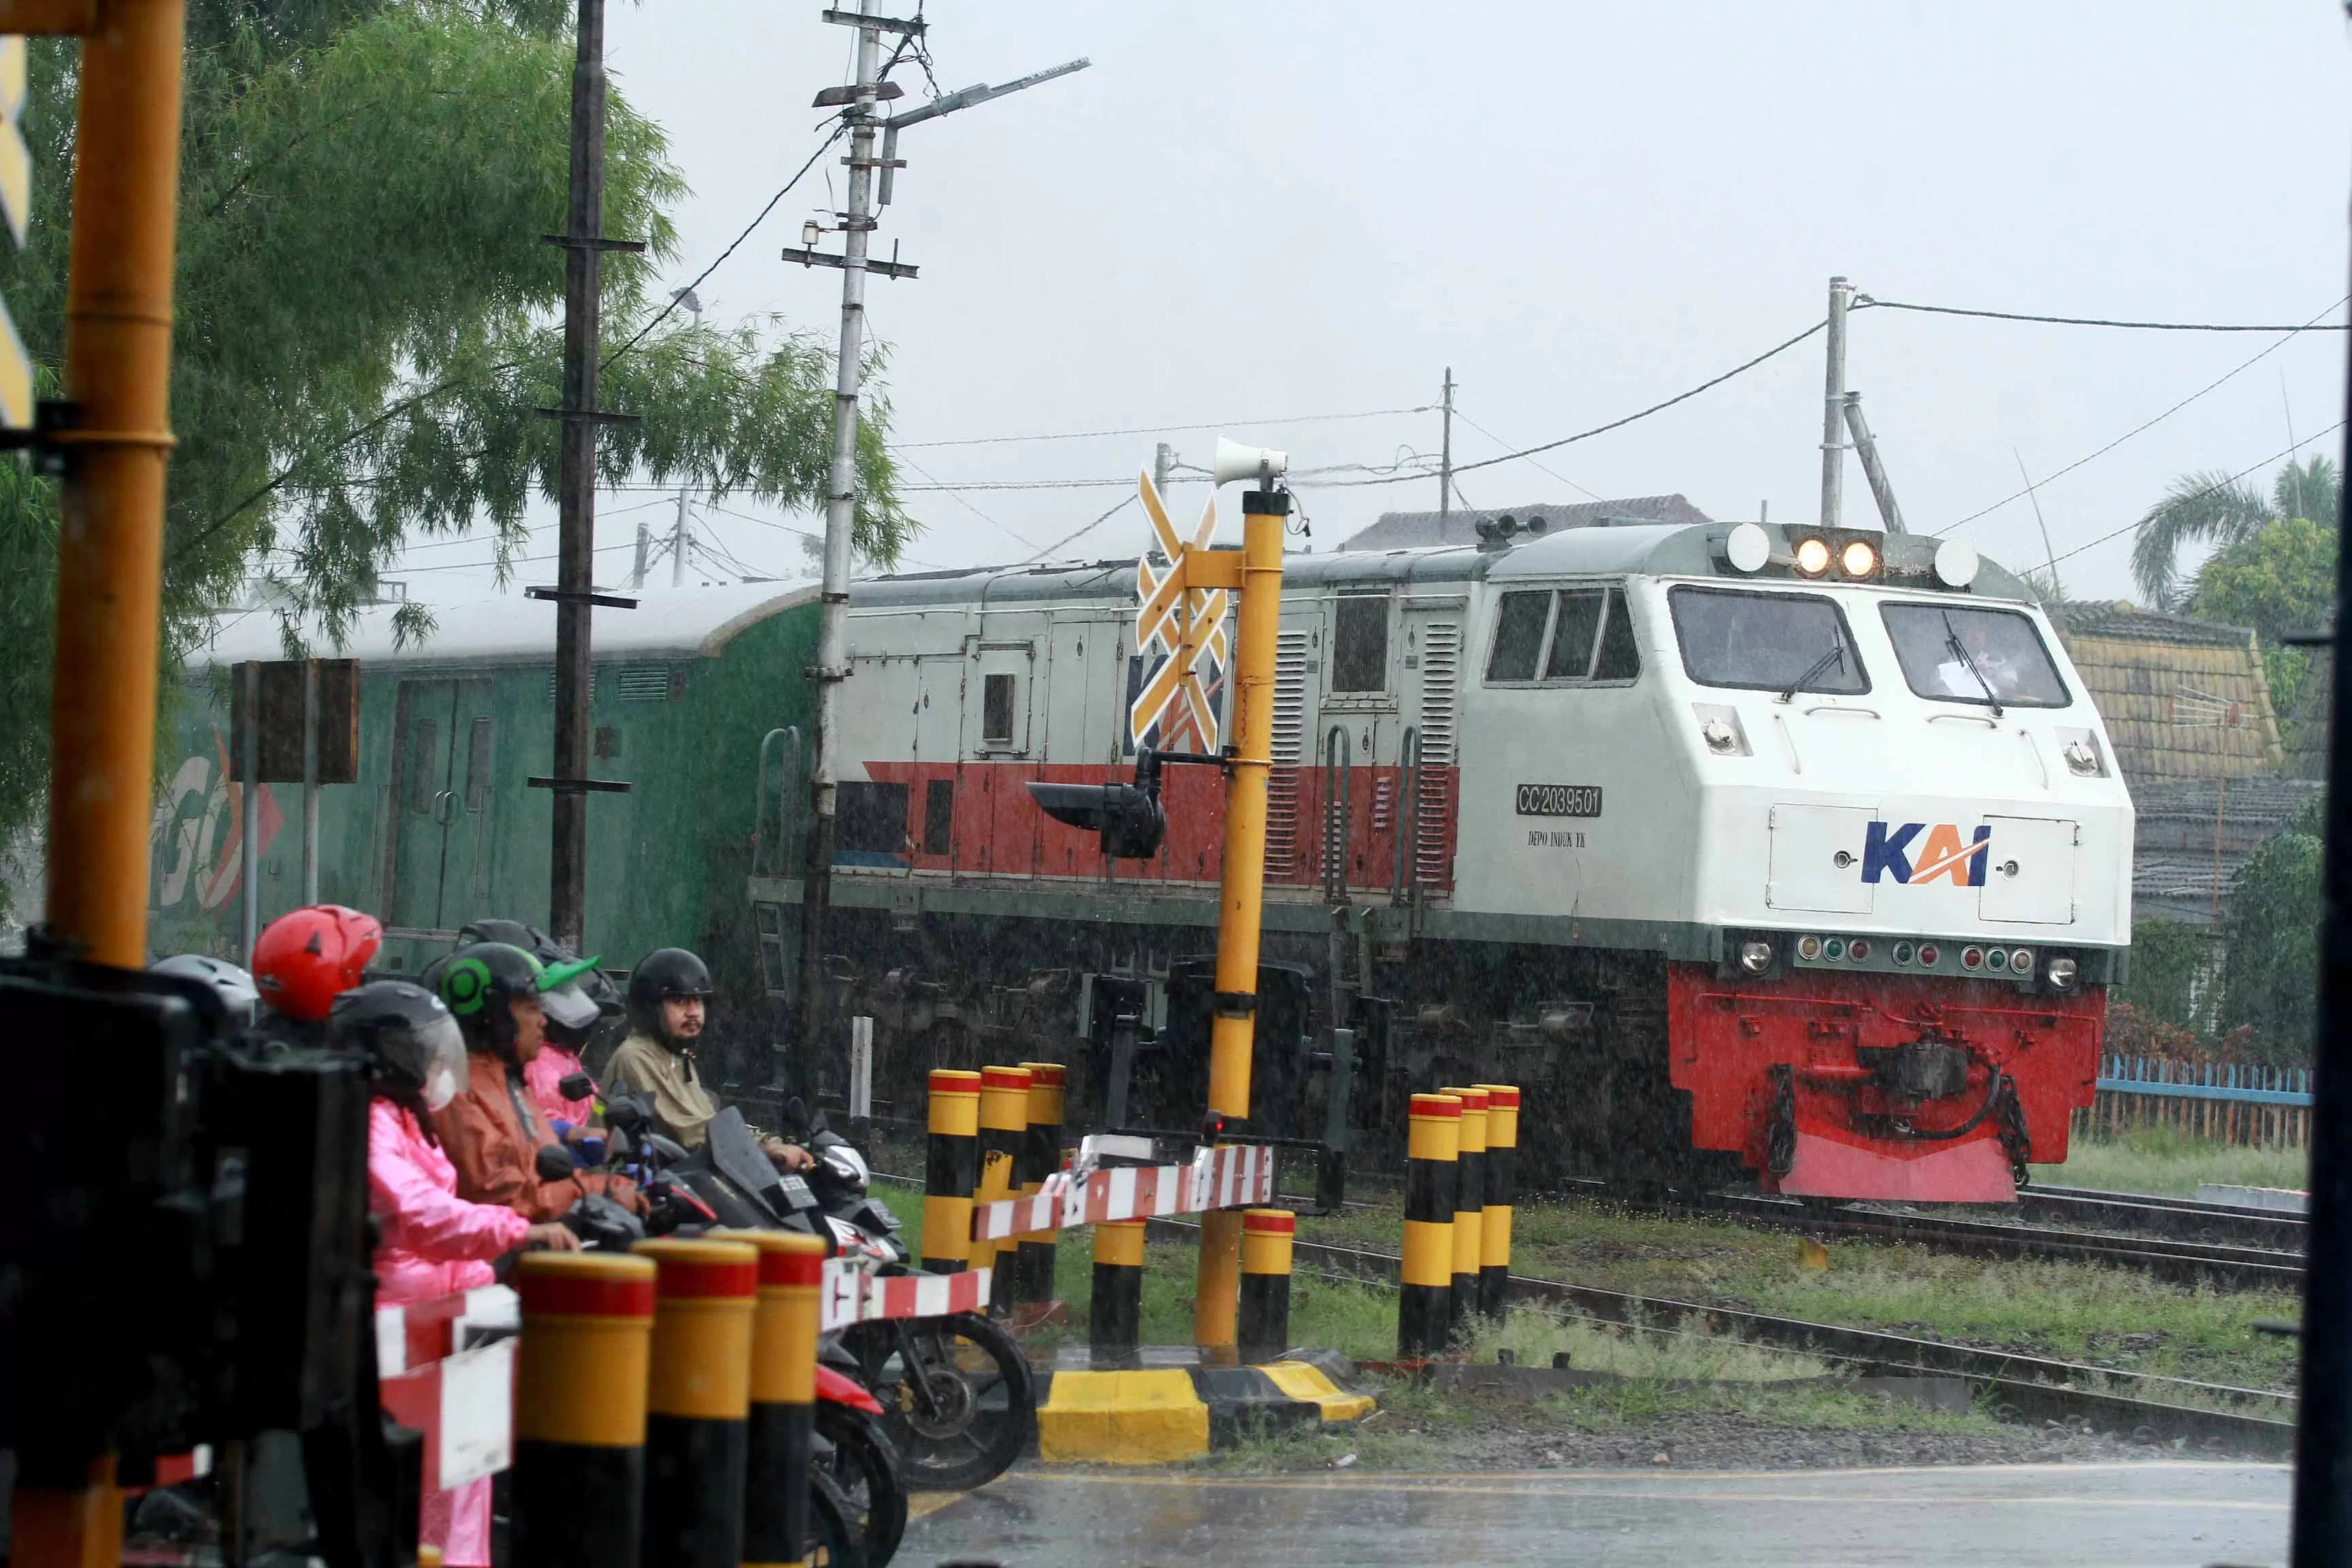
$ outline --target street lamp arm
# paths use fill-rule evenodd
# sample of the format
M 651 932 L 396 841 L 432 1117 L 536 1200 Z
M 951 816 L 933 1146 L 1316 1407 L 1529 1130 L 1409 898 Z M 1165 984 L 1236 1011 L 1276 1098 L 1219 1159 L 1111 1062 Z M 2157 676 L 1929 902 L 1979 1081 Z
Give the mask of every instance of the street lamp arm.
M 881 123 L 885 131 L 895 132 L 910 125 L 998 98 L 1087 68 L 1092 64 L 1089 58 L 1081 58 L 1001 85 L 978 84 L 947 94 L 919 108 L 884 119 Z

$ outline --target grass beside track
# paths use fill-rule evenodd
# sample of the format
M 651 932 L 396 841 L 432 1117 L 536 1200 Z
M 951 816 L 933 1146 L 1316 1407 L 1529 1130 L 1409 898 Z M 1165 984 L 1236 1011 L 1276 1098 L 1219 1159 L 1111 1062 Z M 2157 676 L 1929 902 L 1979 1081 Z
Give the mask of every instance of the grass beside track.
M 2299 1299 L 2284 1292 L 2236 1292 L 2165 1283 L 2131 1270 L 2087 1264 L 1999 1261 L 1947 1255 L 1915 1247 L 1833 1239 L 1825 1272 L 1801 1268 L 1794 1237 L 1709 1218 L 1640 1213 L 1581 1202 L 1524 1206 L 1515 1225 L 1514 1271 L 1612 1289 L 2055 1357 L 2120 1372 L 2154 1373 L 2282 1391 L 2292 1389 L 2295 1369 L 2294 1343 L 2253 1331 L 2255 1319 L 2296 1317 Z M 1402 1232 L 1400 1214 L 1383 1207 L 1299 1223 L 1302 1238 L 1393 1252 Z
M 2308 1152 L 2299 1148 L 2238 1146 L 2194 1139 L 2169 1128 L 2151 1126 L 2129 1129 L 2118 1137 L 2073 1140 L 2065 1163 L 2033 1167 L 2035 1179 L 2053 1184 L 2161 1195 L 2191 1196 L 2200 1183 L 2304 1189 L 2308 1180 Z

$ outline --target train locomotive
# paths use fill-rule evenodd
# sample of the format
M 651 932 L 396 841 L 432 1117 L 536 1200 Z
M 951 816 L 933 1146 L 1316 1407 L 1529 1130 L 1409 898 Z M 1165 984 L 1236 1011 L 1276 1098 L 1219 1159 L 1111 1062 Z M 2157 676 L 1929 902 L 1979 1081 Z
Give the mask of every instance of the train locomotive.
M 1477 546 L 1291 555 L 1278 636 L 1255 1127 L 1312 1133 L 1347 1063 L 1359 1154 L 1378 1159 L 1414 1089 L 1477 1080 L 1521 1084 L 1523 1181 L 1591 1175 L 1676 1188 L 1740 1178 L 1801 1198 L 2006 1202 L 2032 1163 L 2063 1160 L 2073 1110 L 2092 1102 L 2105 1005 L 2128 944 L 2132 808 L 2100 718 L 2024 584 L 1957 541 L 1783 525 L 1609 523 L 1542 533 L 1494 523 Z M 1136 563 L 899 574 L 856 584 L 826 970 L 830 1014 L 873 1018 L 877 1106 L 911 1116 L 928 1068 L 1036 1058 L 1072 1063 L 1074 1121 L 1102 1117 L 1114 1058 L 1144 1119 L 1199 1115 L 1222 832 L 1222 781 L 1206 766 L 1164 772 L 1165 836 L 1149 860 L 1108 859 L 1097 837 L 1048 817 L 1025 785 L 1129 782 L 1139 752 L 1126 719 L 1154 663 L 1135 647 Z M 745 1021 L 794 987 L 813 585 L 764 584 L 654 595 L 635 615 L 599 617 L 598 756 L 633 786 L 594 829 L 588 943 L 621 959 L 695 931 Z M 547 655 L 526 607 L 509 601 L 405 649 L 363 617 L 362 785 L 330 801 L 325 894 L 394 909 L 392 962 L 419 963 L 467 917 L 544 911 L 547 805 L 525 777 L 547 757 Z M 181 917 L 218 948 L 227 900 L 218 802 L 185 793 L 158 808 L 158 929 L 170 930 L 172 866 L 217 901 Z M 194 767 L 222 726 L 198 671 L 185 723 Z M 268 656 L 268 637 L 220 637 L 203 662 Z M 738 1078 L 763 1079 L 769 1039 L 738 1037 Z M 286 903 L 282 839 L 264 902 Z

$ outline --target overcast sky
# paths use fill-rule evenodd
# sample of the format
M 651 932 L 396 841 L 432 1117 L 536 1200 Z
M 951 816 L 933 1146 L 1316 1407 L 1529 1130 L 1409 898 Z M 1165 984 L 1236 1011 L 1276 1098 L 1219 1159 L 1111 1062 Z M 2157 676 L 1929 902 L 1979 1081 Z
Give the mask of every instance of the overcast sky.
M 914 130 L 876 248 L 920 265 L 919 280 L 870 286 L 871 327 L 890 351 L 887 392 L 924 565 L 1020 561 L 1115 505 L 1160 438 L 1203 462 L 1217 433 L 1290 449 L 1297 468 L 1385 467 L 1439 447 L 1438 384 L 1450 363 L 1459 383 L 1455 460 L 1467 463 L 1604 423 L 1715 376 L 1819 320 L 1832 272 L 1881 299 L 2063 315 L 2234 322 L 2342 321 L 2347 287 L 2347 32 L 2338 0 L 1960 5 L 1256 4 L 933 0 L 929 45 L 944 90 L 1089 56 L 1087 71 Z M 1965 520 L 2060 471 L 2269 351 L 2154 426 L 2048 483 L 2040 500 L 2070 595 L 2128 595 L 2128 526 L 2180 472 L 2252 468 L 2344 417 L 2345 335 L 2178 334 L 2003 323 L 1871 310 L 1853 318 L 1849 363 L 1912 528 L 1961 534 L 2013 566 L 2046 553 L 2026 500 Z M 817 89 L 846 79 L 852 34 L 819 22 L 816 0 L 673 0 L 612 9 L 609 59 L 619 90 L 663 127 L 693 194 L 678 210 L 674 288 L 715 258 L 815 145 Z M 1823 363 L 1818 337 L 1714 391 L 1607 436 L 1462 476 L 1460 492 L 1477 508 L 1679 492 L 1717 518 L 1816 516 Z M 699 290 L 714 320 L 772 313 L 832 339 L 839 278 L 776 258 L 829 197 L 814 174 Z M 1319 551 L 1390 510 L 1434 507 L 1434 478 L 1378 487 L 1299 483 Z M 797 572 L 796 517 L 733 498 L 703 520 L 727 551 L 761 571 Z M 601 544 L 675 515 L 637 490 L 604 499 Z M 1133 554 L 1143 527 L 1131 505 L 1058 554 Z M 417 597 L 446 597 L 478 580 L 462 569 L 414 578 Z M 1875 523 L 1858 465 L 1849 465 L 1847 521 Z M 1071 480 L 1107 488 L 925 489 L 919 486 Z M 1030 437 L 1134 426 L 1211 426 L 1070 441 Z M 598 575 L 616 581 L 628 555 L 609 548 Z

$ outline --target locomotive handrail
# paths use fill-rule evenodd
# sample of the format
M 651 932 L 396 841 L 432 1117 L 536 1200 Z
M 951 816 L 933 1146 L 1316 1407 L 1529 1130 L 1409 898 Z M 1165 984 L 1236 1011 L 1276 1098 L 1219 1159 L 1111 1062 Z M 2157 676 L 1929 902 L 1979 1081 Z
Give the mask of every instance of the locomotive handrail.
M 1408 867 L 1412 877 L 1411 886 L 1417 889 L 1419 883 L 1417 857 L 1422 773 L 1420 733 L 1417 726 L 1408 726 L 1403 732 L 1400 748 L 1400 759 L 1403 771 L 1397 826 L 1395 862 L 1391 890 L 1391 905 L 1404 902 L 1408 886 Z
M 1323 888 L 1326 903 L 1336 905 L 1345 902 L 1352 760 L 1352 739 L 1344 724 L 1334 724 L 1328 732 L 1323 746 Z
M 753 876 L 773 875 L 765 855 L 769 763 L 772 745 L 781 738 L 786 742 L 786 762 L 778 769 L 779 798 L 777 843 L 782 868 L 790 868 L 793 843 L 798 835 L 797 815 L 787 810 L 792 781 L 799 773 L 803 749 L 801 734 L 796 725 L 772 729 L 761 741 L 755 783 L 752 868 Z

